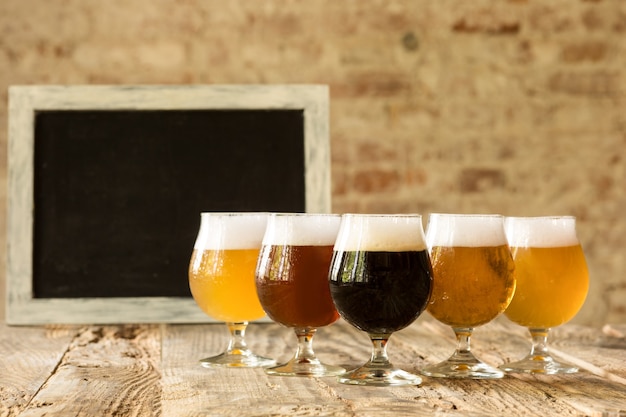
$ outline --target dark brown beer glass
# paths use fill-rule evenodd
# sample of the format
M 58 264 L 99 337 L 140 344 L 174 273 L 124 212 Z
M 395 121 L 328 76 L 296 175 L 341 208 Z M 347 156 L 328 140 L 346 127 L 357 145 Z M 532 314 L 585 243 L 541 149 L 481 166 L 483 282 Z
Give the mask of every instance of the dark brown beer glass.
M 257 266 L 256 277 L 257 292 L 263 309 L 272 320 L 294 330 L 298 340 L 297 350 L 293 358 L 287 363 L 265 369 L 269 375 L 296 376 L 331 376 L 345 372 L 344 368 L 322 363 L 313 352 L 312 341 L 317 329 L 334 323 L 339 317 L 331 298 L 327 278 L 340 219 L 340 215 L 322 214 L 279 214 L 270 214 Z

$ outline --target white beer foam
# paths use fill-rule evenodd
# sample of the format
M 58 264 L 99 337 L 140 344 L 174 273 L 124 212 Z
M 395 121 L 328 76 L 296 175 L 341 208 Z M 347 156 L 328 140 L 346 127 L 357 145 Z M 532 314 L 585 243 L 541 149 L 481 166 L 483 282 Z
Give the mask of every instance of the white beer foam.
M 262 245 L 269 245 L 317 246 L 329 246 L 334 244 L 338 233 L 341 216 L 337 214 L 284 213 L 270 214 Z
M 507 240 L 504 229 L 504 217 L 500 215 L 445 214 L 434 213 L 429 216 L 429 222 L 427 228 L 426 237 L 429 247 L 440 246 L 450 247 L 454 246 L 459 247 L 477 247 L 498 246 L 507 244 Z
M 349 214 L 343 216 L 340 228 L 334 248 L 335 251 L 385 251 L 389 252 L 412 251 L 419 251 L 426 250 L 426 243 L 422 223 L 421 215 L 367 215 Z
M 207 213 L 201 213 L 201 222 L 199 232 L 194 245 L 194 250 L 242 249 L 260 249 L 262 240 L 267 223 L 269 213 Z
M 575 218 L 571 216 L 556 216 L 552 217 L 507 217 L 505 220 L 505 228 L 510 247 L 558 247 L 578 245 L 579 241 L 577 237 L 575 223 Z

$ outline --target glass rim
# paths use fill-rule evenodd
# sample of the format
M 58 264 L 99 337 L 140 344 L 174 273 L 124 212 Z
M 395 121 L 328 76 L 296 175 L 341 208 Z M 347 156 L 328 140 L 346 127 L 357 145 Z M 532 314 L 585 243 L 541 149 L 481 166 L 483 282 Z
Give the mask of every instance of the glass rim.
M 404 217 L 408 218 L 413 217 L 423 217 L 423 215 L 418 213 L 376 213 L 378 214 L 372 213 L 344 213 L 340 215 L 343 217 L 379 217 L 383 218 L 388 217 Z
M 509 219 L 534 220 L 564 220 L 571 219 L 575 220 L 577 216 L 569 215 L 549 215 L 545 216 L 505 216 L 505 219 Z
M 342 215 L 338 213 L 326 213 L 306 212 L 268 212 L 269 216 L 275 216 L 273 217 L 282 216 L 289 217 L 287 216 L 298 217 L 314 217 L 312 216 L 321 217 L 339 217 Z
M 487 213 L 482 214 L 478 213 L 442 213 L 439 212 L 435 213 L 429 213 L 429 217 L 432 216 L 444 216 L 448 217 L 469 218 L 506 218 L 506 216 L 502 214 L 494 213 L 491 214 Z

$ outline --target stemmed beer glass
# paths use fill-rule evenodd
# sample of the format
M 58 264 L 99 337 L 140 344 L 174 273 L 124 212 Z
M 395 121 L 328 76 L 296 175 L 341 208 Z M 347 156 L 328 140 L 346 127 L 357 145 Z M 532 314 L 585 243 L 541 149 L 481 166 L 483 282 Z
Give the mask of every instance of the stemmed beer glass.
M 439 321 L 452 327 L 457 339 L 457 349 L 450 358 L 438 364 L 427 366 L 421 370 L 424 375 L 436 377 L 485 379 L 500 378 L 504 375 L 502 371 L 492 367 L 477 359 L 470 350 L 470 338 L 474 328 L 489 322 L 505 310 L 512 298 L 515 288 L 514 265 L 504 230 L 503 217 L 499 215 L 482 215 L 440 214 L 436 213 L 430 215 L 426 236 L 430 252 L 434 275 L 432 295 L 428 307 L 429 313 Z
M 549 353 L 547 341 L 549 330 L 570 320 L 581 308 L 586 298 L 589 282 L 585 257 L 576 233 L 576 219 L 570 216 L 554 216 L 552 217 L 509 217 L 505 219 L 506 231 L 516 267 L 517 288 L 513 299 L 505 312 L 506 316 L 515 323 L 529 328 L 532 340 L 531 351 L 526 357 L 518 361 L 505 364 L 499 367 L 508 372 L 538 373 L 543 374 L 574 373 L 578 370 L 575 366 L 556 361 Z
M 275 365 L 275 360 L 258 356 L 251 352 L 245 341 L 245 332 L 248 322 L 265 316 L 257 296 L 254 279 L 255 269 L 268 216 L 266 213 L 201 213 L 201 222 L 189 266 L 189 283 L 192 295 L 199 307 L 208 315 L 217 320 L 226 322 L 230 335 L 230 341 L 226 351 L 216 356 L 200 360 L 203 367 L 225 366 L 232 367 L 252 367 Z
M 432 272 L 420 215 L 381 215 L 343 214 L 335 245 L 329 278 L 331 295 L 340 315 L 350 324 L 368 334 L 373 345 L 371 358 L 365 365 L 339 376 L 339 382 L 349 384 L 386 386 L 391 385 L 416 385 L 422 382 L 420 377 L 394 367 L 388 359 L 386 345 L 393 332 L 403 329 L 414 321 L 425 309 L 431 290 Z
M 294 376 L 326 376 L 337 375 L 346 371 L 342 367 L 325 364 L 318 359 L 313 351 L 312 340 L 318 328 L 334 323 L 339 317 L 331 298 L 328 283 L 328 273 L 340 220 L 340 215 L 293 213 L 276 213 L 270 215 L 263 240 L 256 273 L 256 286 L 260 302 L 269 317 L 277 323 L 294 329 L 298 342 L 297 350 L 293 358 L 286 363 L 274 367 L 266 368 L 265 372 L 271 375 Z

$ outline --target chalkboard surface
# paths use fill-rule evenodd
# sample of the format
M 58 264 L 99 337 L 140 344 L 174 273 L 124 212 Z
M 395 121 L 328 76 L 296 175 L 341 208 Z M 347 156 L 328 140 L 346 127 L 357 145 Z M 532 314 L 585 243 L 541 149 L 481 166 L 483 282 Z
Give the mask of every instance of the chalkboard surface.
M 329 87 L 321 85 L 208 85 L 204 86 L 10 86 L 9 93 L 7 248 L 7 324 L 86 323 L 206 322 L 214 321 L 200 310 L 190 295 L 187 271 L 202 212 L 330 212 L 330 156 L 328 115 Z
M 34 219 L 34 253 L 33 278 L 34 297 L 190 296 L 187 279 L 187 267 L 199 225 L 199 213 L 203 211 L 272 211 L 303 212 L 305 208 L 303 111 L 299 110 L 171 110 L 167 111 L 54 111 L 37 112 L 35 124 L 35 206 L 47 208 L 36 211 Z

